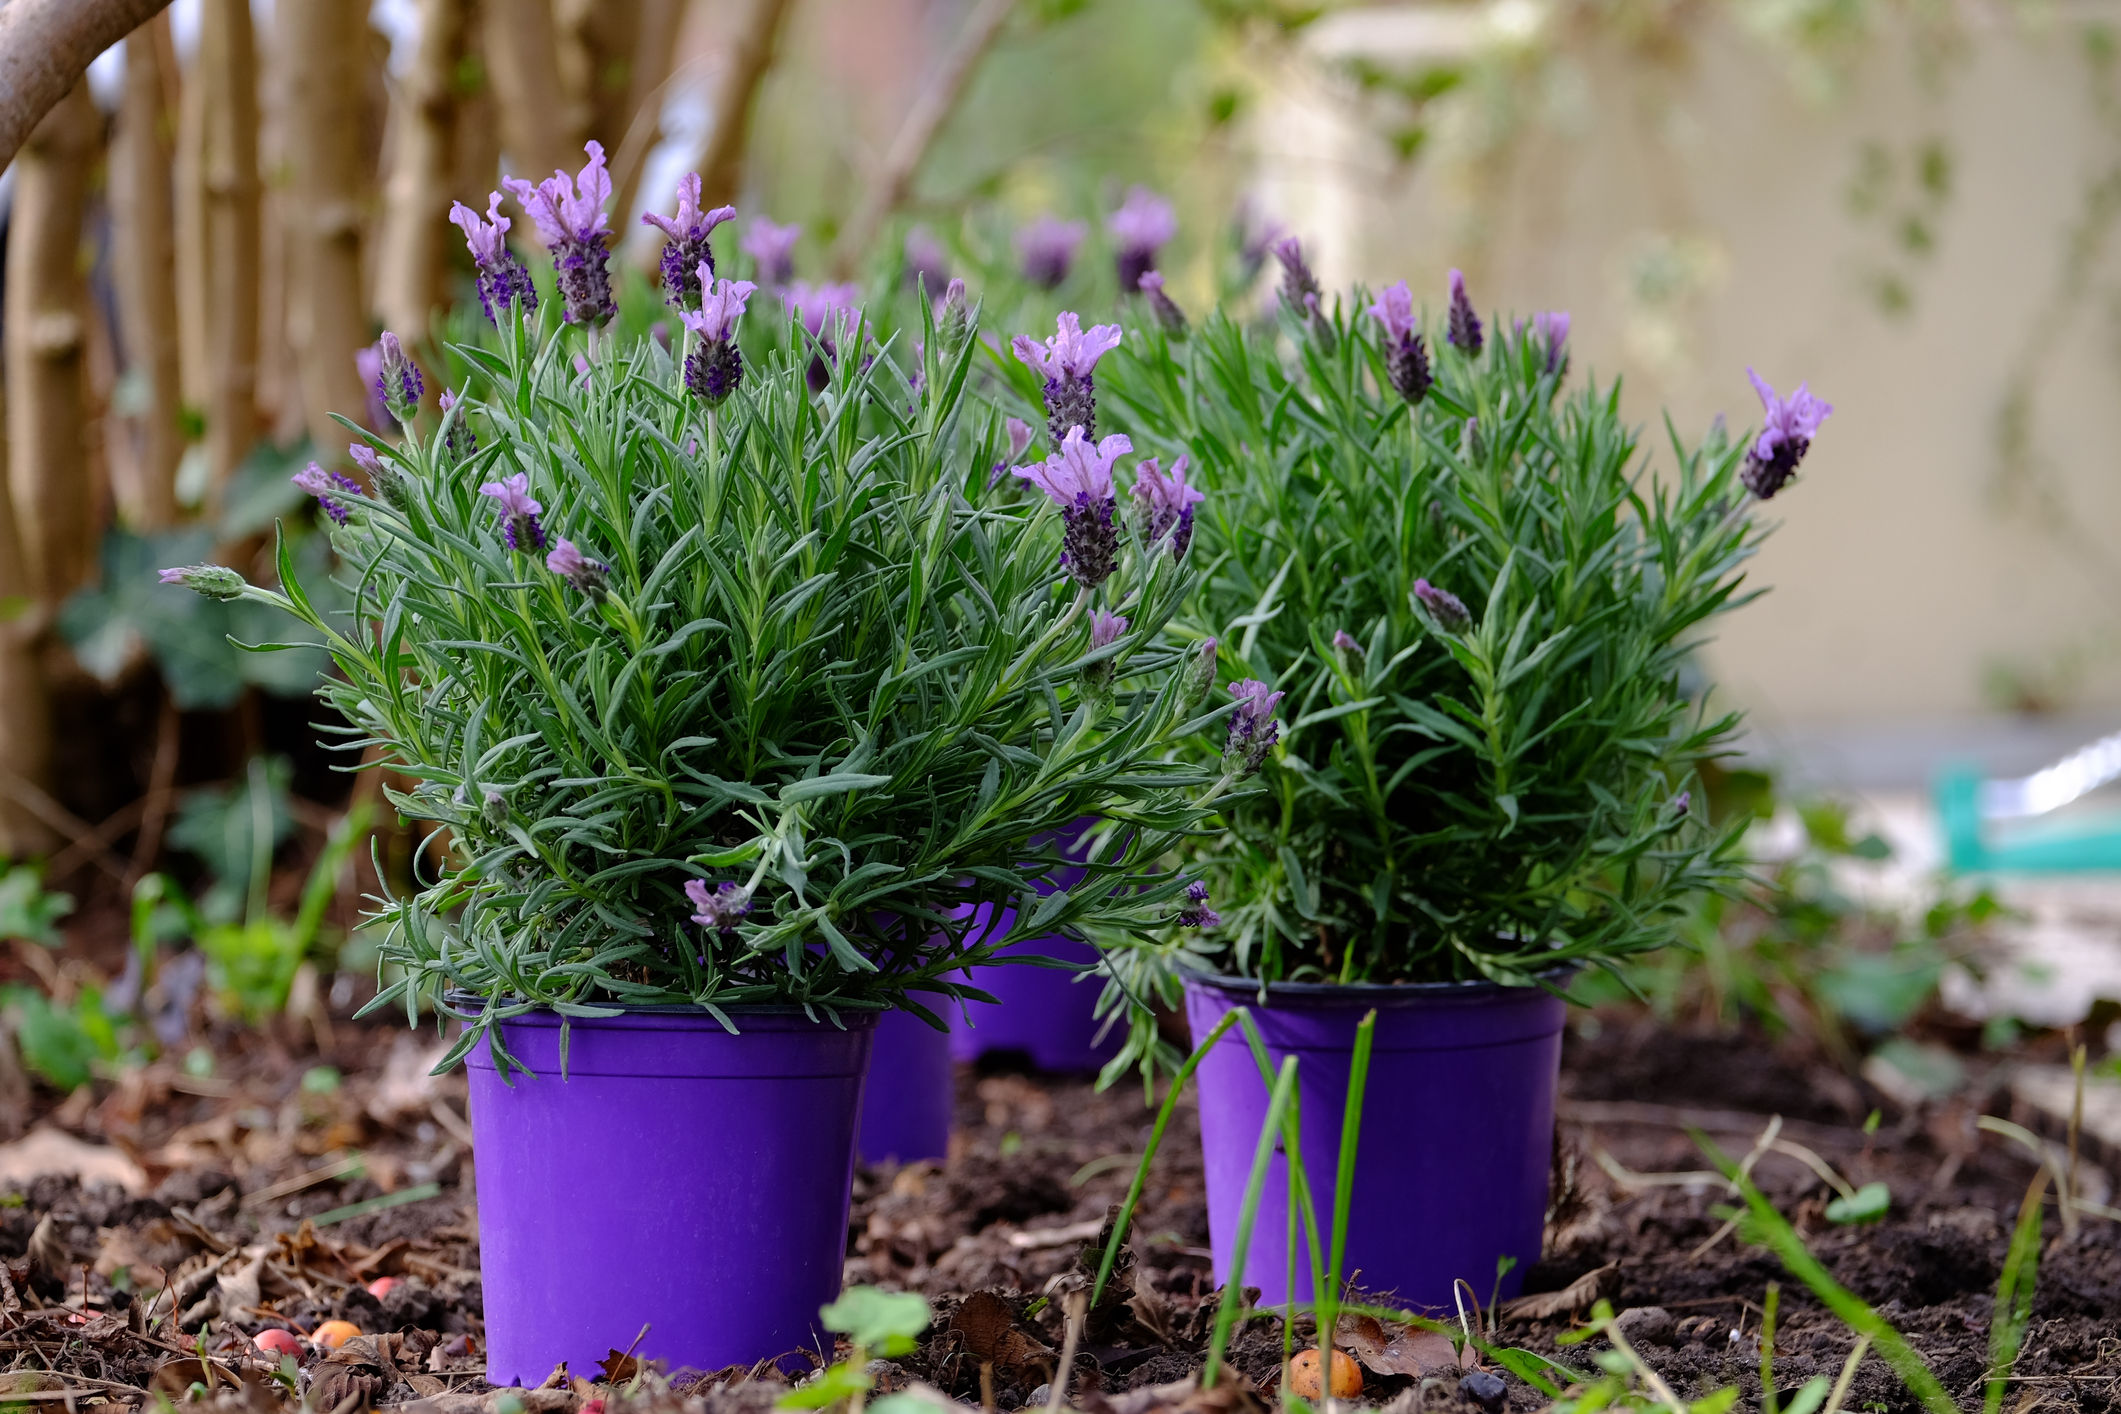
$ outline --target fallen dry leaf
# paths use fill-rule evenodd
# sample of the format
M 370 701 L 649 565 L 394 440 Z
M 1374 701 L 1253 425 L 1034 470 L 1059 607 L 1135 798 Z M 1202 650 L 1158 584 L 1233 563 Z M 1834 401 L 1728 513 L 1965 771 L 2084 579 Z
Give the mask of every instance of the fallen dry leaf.
M 1616 1264 L 1608 1264 L 1587 1272 L 1562 1290 L 1522 1296 L 1508 1303 L 1502 1313 L 1510 1319 L 1545 1320 L 1577 1312 L 1589 1307 L 1602 1298 L 1611 1298 L 1620 1287 L 1619 1269 Z
M 98 1182 L 112 1183 L 134 1194 L 145 1192 L 148 1186 L 145 1171 L 122 1151 L 111 1146 L 91 1144 L 61 1130 L 42 1125 L 21 1138 L 0 1146 L 0 1185 L 23 1186 L 36 1177 L 48 1175 L 74 1176 L 83 1186 Z
M 967 1351 L 977 1360 L 994 1364 L 997 1374 L 1013 1383 L 1024 1383 L 1026 1375 L 1037 1376 L 1031 1383 L 1042 1382 L 1045 1371 L 1051 1368 L 1056 1355 L 1052 1349 L 1017 1327 L 1014 1313 L 1008 1302 L 992 1291 L 977 1291 L 966 1297 L 950 1324 L 962 1337 Z
M 1458 1372 L 1460 1366 L 1457 1352 L 1449 1337 L 1438 1331 L 1405 1327 L 1366 1316 L 1343 1315 L 1335 1326 L 1335 1342 L 1368 1369 L 1377 1374 L 1420 1377 Z

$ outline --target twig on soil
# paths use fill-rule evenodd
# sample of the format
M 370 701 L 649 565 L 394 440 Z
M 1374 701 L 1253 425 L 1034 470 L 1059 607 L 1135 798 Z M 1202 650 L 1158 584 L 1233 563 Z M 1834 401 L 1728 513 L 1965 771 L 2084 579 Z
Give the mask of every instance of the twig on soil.
M 358 1173 L 363 1168 L 363 1160 L 359 1154 L 351 1154 L 334 1162 L 252 1192 L 243 1198 L 240 1206 L 246 1209 L 261 1207 L 319 1184 Z
M 1778 1141 L 1783 1121 L 1779 1114 L 1771 1120 L 1739 1166 L 1739 1175 L 1749 1178 L 1754 1166 Z M 1726 1221 L 1708 1238 L 1689 1254 L 1689 1262 L 1698 1261 L 1718 1244 L 1736 1228 L 1738 1219 L 1734 1216 Z M 1734 1179 L 1727 1182 L 1726 1193 L 1735 1196 L 1738 1191 L 1738 1182 Z
M 1073 1364 L 1084 1326 L 1088 1306 L 1087 1293 L 1080 1291 L 1070 1291 L 1064 1298 L 1066 1321 L 1064 1337 L 1059 1366 L 1051 1382 L 1047 1404 L 1048 1410 L 1057 1411 L 1063 1409 Z
M 1557 1105 L 1557 1117 L 1564 1122 L 1583 1125 L 1614 1124 L 1691 1130 L 1698 1129 L 1714 1134 L 1755 1134 L 1770 1117 L 1750 1112 L 1698 1109 L 1645 1102 L 1562 1100 Z M 1861 1143 L 1861 1130 L 1785 1119 L 1782 1130 L 1783 1135 L 1817 1146 L 1840 1146 Z
M 1872 1341 L 1868 1335 L 1861 1335 L 1849 1354 L 1824 1406 L 1823 1414 L 1837 1414 L 1853 1382 L 1856 1372 Z
M 1038 1250 L 1080 1242 L 1095 1238 L 1102 1231 L 1104 1224 L 1103 1219 L 1086 1219 L 1079 1222 L 1056 1228 L 1012 1232 L 1007 1235 L 1007 1243 L 1013 1249 L 1023 1251 Z

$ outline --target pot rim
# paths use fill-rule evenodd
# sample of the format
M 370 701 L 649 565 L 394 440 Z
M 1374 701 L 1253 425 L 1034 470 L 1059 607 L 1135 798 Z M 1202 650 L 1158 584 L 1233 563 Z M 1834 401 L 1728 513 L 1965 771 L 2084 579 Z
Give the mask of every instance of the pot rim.
M 1280 997 L 1292 1002 L 1346 999 L 1382 1002 L 1474 998 L 1539 992 L 1554 995 L 1550 989 L 1533 985 L 1511 985 L 1484 979 L 1438 982 L 1398 983 L 1372 983 L 1268 982 L 1190 967 L 1184 969 L 1184 981 L 1231 995 L 1257 999 L 1263 990 L 1269 1003 Z M 1582 970 L 1579 964 L 1565 962 L 1536 975 L 1558 989 Z
M 569 1025 L 592 1025 L 621 1021 L 629 1017 L 667 1017 L 715 1019 L 711 1009 L 695 1003 L 644 1003 L 640 1004 L 611 1004 L 608 1008 L 620 1014 L 613 1016 L 570 1016 L 542 1004 L 497 1020 L 508 1022 L 556 1020 Z M 487 995 L 462 989 L 445 990 L 438 1005 L 443 1012 L 460 1022 L 478 1021 Z M 733 1017 L 793 1016 L 811 1020 L 812 1010 L 789 1003 L 718 1004 L 714 1009 Z M 857 1007 L 842 1003 L 833 1008 L 841 1014 L 838 1026 L 823 1011 L 823 1004 L 817 1004 L 816 1023 L 834 1029 L 846 1029 L 849 1022 L 860 1026 L 862 1017 L 881 1018 L 885 1013 L 905 1009 L 892 1007 Z M 521 998 L 505 997 L 490 999 L 506 1006 L 519 1005 Z

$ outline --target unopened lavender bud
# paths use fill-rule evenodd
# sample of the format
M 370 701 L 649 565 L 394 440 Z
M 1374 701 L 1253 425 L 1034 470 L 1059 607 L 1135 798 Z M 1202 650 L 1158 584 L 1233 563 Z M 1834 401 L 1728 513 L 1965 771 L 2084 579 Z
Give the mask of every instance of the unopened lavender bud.
M 1101 703 L 1109 703 L 1116 674 L 1116 661 L 1109 657 L 1083 666 L 1082 675 L 1085 692 L 1092 700 Z M 1089 638 L 1089 649 L 1092 653 L 1116 643 L 1129 627 L 1129 619 L 1111 614 L 1101 608 L 1092 615 Z
M 489 788 L 484 791 L 482 815 L 486 824 L 497 830 L 505 827 L 509 817 L 509 809 L 505 796 L 498 790 Z
M 1011 416 L 1005 421 L 1005 430 L 1008 441 L 1007 457 L 993 464 L 986 486 L 991 490 L 1011 468 L 1019 463 L 1033 440 L 1033 428 L 1021 419 Z
M 1181 927 L 1205 930 L 1219 926 L 1222 920 L 1217 912 L 1208 905 L 1208 890 L 1205 884 L 1197 880 L 1188 884 L 1185 892 L 1186 904 L 1176 916 L 1175 922 Z
M 585 556 L 571 541 L 563 537 L 555 540 L 545 560 L 548 571 L 565 580 L 594 602 L 601 603 L 607 595 L 610 566 Z
M 1447 330 L 1447 341 L 1469 357 L 1477 357 L 1482 350 L 1483 336 L 1482 325 L 1468 295 L 1464 278 L 1461 271 L 1454 269 L 1450 273 L 1450 285 L 1451 297 Z
M 952 278 L 947 284 L 936 321 L 942 348 L 951 352 L 961 348 L 970 331 L 970 314 L 966 284 L 961 278 Z
M 1164 278 L 1160 271 L 1151 270 L 1141 275 L 1138 286 L 1159 326 L 1170 340 L 1183 340 L 1189 334 L 1189 323 L 1185 314 L 1166 292 Z
M 1181 687 L 1182 710 L 1188 714 L 1195 712 L 1207 698 L 1215 684 L 1218 674 L 1218 640 L 1212 637 L 1204 640 L 1184 670 L 1185 674 Z
M 1361 656 L 1364 651 L 1358 640 L 1344 630 L 1336 630 L 1332 637 L 1331 644 L 1334 649 L 1345 654 L 1350 653 Z
M 1691 790 L 1683 790 L 1672 800 L 1672 807 L 1676 816 L 1685 816 L 1690 812 L 1691 802 Z
M 444 450 L 453 462 L 461 463 L 477 453 L 477 439 L 469 424 L 467 411 L 459 411 L 460 401 L 452 391 L 445 389 L 440 396 L 440 408 L 445 421 Z
M 201 564 L 163 569 L 159 572 L 159 583 L 184 587 L 209 598 L 226 601 L 239 598 L 247 583 L 237 571 L 224 566 Z
M 1411 405 L 1421 402 L 1433 384 L 1433 378 L 1425 346 L 1420 334 L 1409 287 L 1403 280 L 1385 288 L 1368 312 L 1380 327 L 1387 379 L 1397 393 Z
M 320 507 L 334 524 L 343 526 L 348 522 L 352 509 L 348 499 L 361 495 L 361 488 L 358 483 L 340 473 L 326 471 L 317 462 L 312 462 L 289 479 L 297 489 L 316 498 Z
M 386 329 L 377 344 L 378 361 L 374 392 L 394 419 L 403 426 L 411 425 L 424 390 L 424 380 L 419 369 L 406 352 L 397 336 Z
M 1177 457 L 1168 475 L 1162 471 L 1156 458 L 1146 458 L 1139 463 L 1134 488 L 1139 532 L 1144 548 L 1153 548 L 1168 535 L 1171 540 L 1174 559 L 1183 559 L 1192 535 L 1195 505 L 1205 499 L 1205 492 L 1186 484 L 1187 456 Z
M 1238 710 L 1231 716 L 1224 752 L 1224 770 L 1228 775 L 1248 776 L 1258 771 L 1278 740 L 1279 726 L 1274 710 L 1285 694 L 1256 679 L 1246 679 L 1230 685 L 1229 692 L 1239 700 Z
M 1321 304 L 1322 288 L 1308 264 L 1298 237 L 1286 236 L 1274 242 L 1271 249 L 1283 268 L 1280 296 L 1285 307 L 1306 323 L 1315 341 L 1327 352 L 1331 352 L 1336 342 L 1335 331 Z
M 1414 596 L 1437 624 L 1447 632 L 1461 633 L 1471 626 L 1472 618 L 1464 602 L 1449 591 L 1439 588 L 1422 578 L 1416 580 L 1413 589 Z

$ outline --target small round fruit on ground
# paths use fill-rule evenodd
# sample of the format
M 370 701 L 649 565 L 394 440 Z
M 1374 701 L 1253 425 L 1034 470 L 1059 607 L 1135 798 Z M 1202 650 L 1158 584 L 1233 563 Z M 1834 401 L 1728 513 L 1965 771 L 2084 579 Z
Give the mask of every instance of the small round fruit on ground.
M 366 1288 L 369 1294 L 379 1299 L 385 1298 L 399 1283 L 399 1279 L 391 1276 L 383 1276 L 377 1278 L 368 1284 Z
M 1320 1373 L 1321 1352 L 1314 1348 L 1299 1352 L 1292 1357 L 1288 1377 L 1288 1392 L 1305 1399 L 1316 1401 L 1322 1397 Z M 1334 1350 L 1332 1362 L 1332 1397 L 1337 1398 L 1353 1398 L 1361 1393 L 1363 1382 L 1360 1366 L 1345 1351 Z
M 353 1339 L 361 1335 L 359 1328 L 346 1320 L 331 1320 L 318 1325 L 311 1338 L 316 1345 L 325 1350 L 337 1350 Z
M 303 1352 L 303 1346 L 299 1338 L 290 1331 L 279 1328 L 268 1328 L 255 1335 L 253 1343 L 256 1349 L 266 1355 L 275 1357 L 286 1355 L 299 1358 Z

